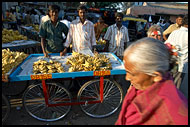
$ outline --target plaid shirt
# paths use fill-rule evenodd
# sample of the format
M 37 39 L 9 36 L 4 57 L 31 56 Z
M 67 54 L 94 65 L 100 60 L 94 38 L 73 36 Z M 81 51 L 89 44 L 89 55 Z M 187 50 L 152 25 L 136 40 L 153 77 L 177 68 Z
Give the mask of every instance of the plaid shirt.
M 85 48 L 88 48 L 92 50 L 92 46 L 95 45 L 96 45 L 96 41 L 94 29 L 94 25 L 91 21 L 87 20 L 86 19 L 83 25 L 80 20 L 81 19 L 77 19 L 73 21 L 72 22 L 70 25 L 69 33 L 68 33 L 66 41 L 64 46 L 66 47 L 70 47 L 69 46 L 72 41 L 72 50 L 76 52 L 78 52 Z

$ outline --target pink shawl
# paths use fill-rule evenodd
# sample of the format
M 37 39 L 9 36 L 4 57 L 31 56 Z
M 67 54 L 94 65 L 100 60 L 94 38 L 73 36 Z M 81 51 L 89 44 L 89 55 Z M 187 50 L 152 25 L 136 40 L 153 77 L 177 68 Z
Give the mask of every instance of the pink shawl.
M 116 125 L 187 125 L 188 123 L 188 104 L 187 100 L 181 92 L 177 89 L 172 80 L 162 80 L 161 82 L 155 83 L 147 89 L 142 91 L 143 90 L 138 90 L 133 87 L 133 86 L 125 97 L 123 102 L 121 111 L 120 112 L 119 117 L 115 124 Z

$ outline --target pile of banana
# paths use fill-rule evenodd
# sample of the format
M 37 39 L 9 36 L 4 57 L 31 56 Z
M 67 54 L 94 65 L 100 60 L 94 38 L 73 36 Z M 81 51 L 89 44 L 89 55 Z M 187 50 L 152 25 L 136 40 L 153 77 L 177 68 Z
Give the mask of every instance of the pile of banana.
M 2 43 L 13 42 L 11 41 L 20 40 L 27 40 L 27 37 L 23 35 L 19 34 L 18 30 L 14 31 L 11 29 L 9 30 L 4 28 L 2 32 Z
M 67 59 L 66 64 L 70 64 L 71 65 L 68 71 L 68 72 L 83 71 L 90 71 L 107 70 L 111 70 L 112 68 L 111 62 L 108 60 L 110 59 L 105 56 L 106 55 L 100 54 L 95 54 L 95 56 L 94 57 L 87 55 L 82 54 L 77 52 L 73 52 L 72 55 L 72 57 Z
M 39 60 L 33 63 L 33 73 L 36 74 L 40 73 L 44 74 L 51 73 L 60 73 L 65 72 L 65 71 L 61 63 L 60 62 L 51 60 L 48 62 L 45 60 Z
M 99 45 L 105 45 L 106 43 L 106 41 L 101 39 L 98 41 L 96 39 L 96 43 Z
M 28 26 L 26 27 L 31 26 L 33 27 L 35 31 L 39 32 L 39 25 L 31 24 L 27 24 L 24 26 Z
M 9 50 L 11 49 L 3 49 L 2 52 L 2 74 L 6 74 L 7 73 L 14 67 L 15 67 L 21 63 L 28 55 L 23 52 L 13 52 Z

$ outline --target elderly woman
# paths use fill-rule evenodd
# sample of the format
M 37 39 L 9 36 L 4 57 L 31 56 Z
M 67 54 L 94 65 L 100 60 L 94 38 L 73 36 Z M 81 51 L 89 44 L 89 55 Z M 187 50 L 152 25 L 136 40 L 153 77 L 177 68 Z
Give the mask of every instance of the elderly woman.
M 163 41 L 163 28 L 162 30 L 161 26 L 157 25 L 152 25 L 147 32 L 147 37 L 149 37 L 154 38 L 158 40 Z
M 170 57 L 167 49 L 165 45 L 161 41 L 151 38 L 146 37 L 135 42 L 130 45 L 124 52 L 124 64 L 126 71 L 126 80 L 128 80 L 132 83 L 124 99 L 119 117 L 115 124 L 118 125 L 177 125 L 188 124 L 188 109 L 187 100 L 183 94 L 177 89 L 173 82 L 173 81 L 168 72 L 169 66 L 169 61 Z

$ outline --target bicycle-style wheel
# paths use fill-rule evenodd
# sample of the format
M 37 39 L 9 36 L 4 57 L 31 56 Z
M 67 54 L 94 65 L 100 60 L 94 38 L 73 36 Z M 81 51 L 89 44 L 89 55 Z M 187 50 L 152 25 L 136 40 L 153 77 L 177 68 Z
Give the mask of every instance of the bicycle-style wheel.
M 10 103 L 7 97 L 2 93 L 2 124 L 5 122 L 8 117 L 10 113 L 11 108 Z
M 60 119 L 64 117 L 70 110 L 71 106 L 59 106 L 49 107 L 46 105 L 43 90 L 42 83 L 40 83 L 38 84 L 29 86 L 25 92 L 23 96 L 23 105 L 28 113 L 33 117 L 39 120 L 44 121 L 55 121 Z M 70 94 L 64 87 L 57 83 L 46 83 L 48 96 L 49 96 L 48 101 L 49 104 L 54 104 L 67 103 L 71 102 L 71 96 Z
M 80 105 L 83 111 L 88 115 L 92 117 L 100 118 L 104 117 L 109 116 L 114 113 L 118 109 L 122 102 L 123 98 L 123 91 L 121 87 L 118 83 L 114 81 L 110 81 L 109 79 L 104 79 L 103 99 L 103 101 L 102 103 L 88 104 L 88 101 L 95 101 L 100 100 L 100 85 L 99 87 L 100 80 L 93 80 L 86 83 L 82 86 L 78 93 L 78 101 L 81 102 L 85 102 L 85 104 L 82 104 Z

